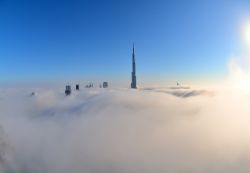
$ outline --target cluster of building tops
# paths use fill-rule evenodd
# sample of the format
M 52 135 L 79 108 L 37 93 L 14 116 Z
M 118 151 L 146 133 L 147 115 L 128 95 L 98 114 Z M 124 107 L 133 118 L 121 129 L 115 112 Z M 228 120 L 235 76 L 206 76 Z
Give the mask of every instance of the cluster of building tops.
M 65 89 L 65 93 L 66 95 L 70 95 L 72 91 L 71 86 L 72 85 L 66 85 Z M 108 88 L 108 82 L 104 82 L 98 87 L 103 88 Z M 89 83 L 89 84 L 84 87 L 87 88 L 93 88 L 94 86 L 94 84 L 93 83 Z M 78 84 L 75 85 L 75 90 L 78 91 L 80 90 L 80 85 Z

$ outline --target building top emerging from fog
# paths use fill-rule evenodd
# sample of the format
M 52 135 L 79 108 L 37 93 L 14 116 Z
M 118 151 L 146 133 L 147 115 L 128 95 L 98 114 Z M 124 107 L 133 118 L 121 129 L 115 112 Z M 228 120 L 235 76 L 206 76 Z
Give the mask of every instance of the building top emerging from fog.
M 136 81 L 136 69 L 135 56 L 134 45 L 133 43 L 133 47 L 132 60 L 132 71 L 131 75 L 132 79 L 131 84 L 131 88 L 136 89 L 137 88 Z

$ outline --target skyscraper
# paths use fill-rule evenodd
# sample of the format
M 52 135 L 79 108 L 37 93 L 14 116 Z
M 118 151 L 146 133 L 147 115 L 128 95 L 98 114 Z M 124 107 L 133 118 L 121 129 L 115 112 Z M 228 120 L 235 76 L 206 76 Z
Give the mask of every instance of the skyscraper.
M 134 45 L 133 43 L 133 47 L 132 60 L 132 77 L 131 88 L 136 89 L 137 88 L 136 83 L 136 69 L 135 58 Z

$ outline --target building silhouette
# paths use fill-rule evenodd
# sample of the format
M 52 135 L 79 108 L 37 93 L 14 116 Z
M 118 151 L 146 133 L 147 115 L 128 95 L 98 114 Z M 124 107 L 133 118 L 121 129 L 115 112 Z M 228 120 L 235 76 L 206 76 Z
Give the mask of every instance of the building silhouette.
M 71 86 L 70 85 L 66 85 L 65 92 L 65 93 L 67 96 L 71 94 Z
M 135 56 L 134 45 L 133 43 L 133 47 L 132 60 L 132 74 L 131 72 L 132 77 L 131 88 L 136 89 L 137 88 L 136 81 L 136 69 Z
M 108 82 L 103 82 L 103 88 L 108 88 Z
M 76 84 L 76 90 L 80 90 L 79 84 Z

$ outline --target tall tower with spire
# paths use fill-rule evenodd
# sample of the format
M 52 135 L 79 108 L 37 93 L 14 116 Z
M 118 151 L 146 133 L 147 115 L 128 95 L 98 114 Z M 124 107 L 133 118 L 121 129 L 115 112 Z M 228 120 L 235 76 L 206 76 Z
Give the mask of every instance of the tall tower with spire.
M 132 74 L 131 72 L 132 77 L 131 88 L 136 89 L 137 88 L 136 83 L 136 69 L 135 56 L 134 45 L 133 43 L 133 47 L 132 60 Z

